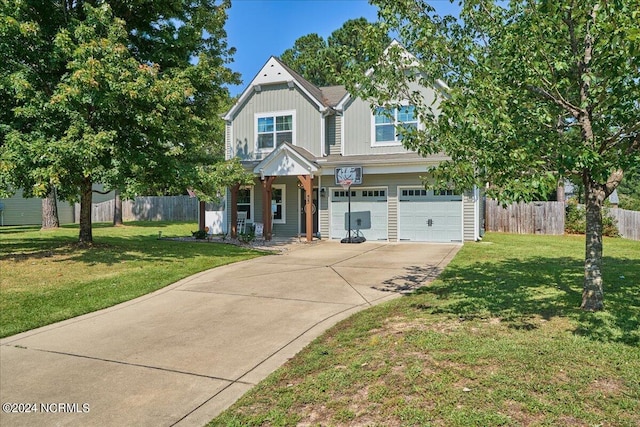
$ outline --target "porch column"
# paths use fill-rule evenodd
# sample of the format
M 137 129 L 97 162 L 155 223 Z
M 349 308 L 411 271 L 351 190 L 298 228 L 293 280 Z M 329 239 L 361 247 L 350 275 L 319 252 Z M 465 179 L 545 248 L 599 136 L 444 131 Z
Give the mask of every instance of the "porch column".
M 272 214 L 271 208 L 272 194 L 272 185 L 277 176 L 267 176 L 262 180 L 263 194 L 263 218 L 264 226 L 263 231 L 265 240 L 270 241 L 272 237 L 272 220 L 271 222 Z
M 298 179 L 301 183 L 305 191 L 305 202 L 306 224 L 306 240 L 311 243 L 313 236 L 313 228 L 312 195 L 313 179 L 311 175 L 298 175 Z
M 205 223 L 206 210 L 206 206 L 204 201 L 199 201 L 199 230 L 204 230 L 206 226 Z
M 237 204 L 238 194 L 240 186 L 239 184 L 235 184 L 230 188 L 231 198 L 231 215 L 230 234 L 231 238 L 237 238 L 237 227 L 238 213 Z

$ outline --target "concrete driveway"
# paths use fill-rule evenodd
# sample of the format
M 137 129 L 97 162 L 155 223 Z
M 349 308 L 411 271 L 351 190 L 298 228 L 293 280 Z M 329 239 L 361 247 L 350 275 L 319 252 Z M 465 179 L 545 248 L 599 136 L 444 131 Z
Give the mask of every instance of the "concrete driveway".
M 209 421 L 332 325 L 356 312 L 398 296 L 428 282 L 439 273 L 459 249 L 459 245 L 437 244 L 397 244 L 381 243 L 345 244 L 324 241 L 293 245 L 284 254 L 267 256 L 214 269 L 194 275 L 154 293 L 117 306 L 0 340 L 0 400 L 3 405 L 0 426 L 72 425 L 77 426 L 200 426 Z

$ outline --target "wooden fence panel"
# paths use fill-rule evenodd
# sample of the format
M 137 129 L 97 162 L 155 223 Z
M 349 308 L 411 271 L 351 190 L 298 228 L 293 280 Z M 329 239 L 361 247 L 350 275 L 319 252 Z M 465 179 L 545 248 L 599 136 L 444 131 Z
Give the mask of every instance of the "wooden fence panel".
M 545 234 L 562 235 L 564 232 L 565 210 L 564 208 L 565 204 L 561 202 L 542 202 L 522 203 L 512 204 L 504 208 L 496 201 L 491 199 L 486 199 L 486 213 L 485 218 L 487 231 L 492 231 L 513 233 L 520 234 Z
M 198 199 L 187 196 L 147 196 L 143 197 L 137 197 L 133 200 L 122 200 L 122 211 L 123 221 L 197 221 L 199 212 L 198 209 Z M 92 222 L 113 222 L 114 208 L 114 200 L 110 200 L 92 205 Z M 76 205 L 76 218 L 79 218 L 79 205 Z
M 616 208 L 609 208 L 609 216 L 616 218 L 618 229 L 622 237 L 634 240 L 640 240 L 640 211 L 634 211 Z

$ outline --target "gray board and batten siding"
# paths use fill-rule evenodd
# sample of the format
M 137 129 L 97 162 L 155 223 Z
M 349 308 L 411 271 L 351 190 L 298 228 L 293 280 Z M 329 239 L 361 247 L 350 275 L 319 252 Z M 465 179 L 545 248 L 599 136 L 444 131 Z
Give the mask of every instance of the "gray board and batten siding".
M 399 153 L 404 153 L 411 152 L 400 144 L 394 145 L 382 145 L 378 146 L 372 145 L 373 125 L 373 113 L 371 104 L 367 101 L 357 98 L 351 98 L 345 104 L 342 118 L 341 119 L 341 130 L 344 137 L 341 148 L 345 156 L 356 155 Z M 434 103 L 434 109 L 438 102 L 435 103 L 436 93 L 432 88 L 426 88 L 413 84 L 410 89 L 419 91 L 423 94 L 425 101 L 425 105 L 430 105 Z
M 290 142 L 308 151 L 316 156 L 322 155 L 324 142 L 320 137 L 324 135 L 322 119 L 318 109 L 312 101 L 295 86 L 290 89 L 287 84 L 262 85 L 260 91 L 253 91 L 247 98 L 238 110 L 231 124 L 227 123 L 227 137 L 232 143 L 230 157 L 238 157 L 242 160 L 258 160 L 263 158 L 269 153 L 256 153 L 256 115 L 262 115 L 266 113 L 274 113 L 295 111 L 294 124 L 294 136 L 295 140 Z

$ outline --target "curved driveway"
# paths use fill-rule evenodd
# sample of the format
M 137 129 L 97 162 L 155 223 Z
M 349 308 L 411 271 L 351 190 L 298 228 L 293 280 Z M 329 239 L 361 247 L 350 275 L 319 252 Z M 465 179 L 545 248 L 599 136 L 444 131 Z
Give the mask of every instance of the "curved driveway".
M 194 275 L 154 293 L 117 306 L 0 340 L 0 399 L 2 403 L 28 404 L 10 408 L 22 413 L 0 413 L 0 425 L 155 426 L 202 426 L 332 325 L 356 312 L 410 291 L 434 278 L 458 251 L 460 245 L 371 243 L 351 244 L 323 241 L 310 244 L 291 245 L 285 254 L 267 256 L 214 269 Z

